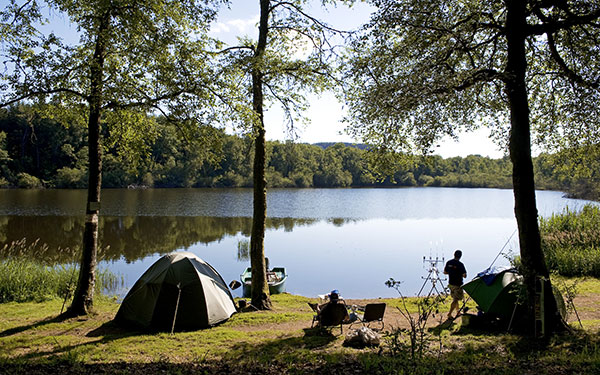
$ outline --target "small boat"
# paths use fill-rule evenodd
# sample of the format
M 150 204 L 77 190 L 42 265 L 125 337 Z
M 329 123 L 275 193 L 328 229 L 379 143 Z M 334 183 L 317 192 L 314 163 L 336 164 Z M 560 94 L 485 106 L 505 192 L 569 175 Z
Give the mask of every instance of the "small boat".
M 287 277 L 286 271 L 284 267 L 275 267 L 267 271 L 267 280 L 269 288 L 270 295 L 282 293 L 286 291 L 285 284 Z M 251 267 L 247 267 L 244 272 L 240 275 L 240 279 L 242 283 L 243 287 L 243 297 L 251 297 Z

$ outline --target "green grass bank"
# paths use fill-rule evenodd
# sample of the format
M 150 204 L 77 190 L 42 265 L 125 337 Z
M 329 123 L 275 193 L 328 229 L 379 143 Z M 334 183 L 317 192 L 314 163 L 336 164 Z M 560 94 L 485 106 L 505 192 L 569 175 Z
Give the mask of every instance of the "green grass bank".
M 406 337 L 408 330 L 395 310 L 403 305 L 400 299 L 387 299 L 386 325 L 398 334 L 384 336 L 381 347 L 358 349 L 342 346 L 344 337 L 334 330 L 334 335 L 322 334 L 310 327 L 313 313 L 307 303 L 312 299 L 286 294 L 273 296 L 274 310 L 236 314 L 223 324 L 213 328 L 189 332 L 157 333 L 128 330 L 113 324 L 112 320 L 119 306 L 115 300 L 104 296 L 97 298 L 96 313 L 88 317 L 57 320 L 62 303 L 61 299 L 55 298 L 42 302 L 4 303 L 0 306 L 0 374 L 85 373 L 261 374 L 345 374 L 354 373 L 387 374 L 526 374 L 598 373 L 600 369 L 600 338 L 597 333 L 600 322 L 597 306 L 600 296 L 600 280 L 588 278 L 577 280 L 579 293 L 576 300 L 583 326 L 572 333 L 541 340 L 525 338 L 505 332 L 488 332 L 469 328 L 457 320 L 451 324 L 438 324 L 435 317 L 429 330 L 430 342 L 423 356 L 416 360 L 411 357 Z M 414 312 L 416 299 L 409 299 L 409 310 Z M 440 305 L 440 315 L 444 315 L 448 305 Z M 573 327 L 579 327 L 579 322 L 573 321 Z

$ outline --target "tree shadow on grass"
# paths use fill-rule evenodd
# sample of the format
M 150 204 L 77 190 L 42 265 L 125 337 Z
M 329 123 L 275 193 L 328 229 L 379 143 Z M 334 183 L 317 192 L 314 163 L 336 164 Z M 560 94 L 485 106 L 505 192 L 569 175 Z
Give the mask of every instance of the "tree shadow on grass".
M 76 352 L 81 349 L 89 348 L 103 344 L 107 344 L 113 341 L 133 336 L 142 336 L 152 333 L 124 327 L 118 325 L 113 321 L 108 321 L 84 335 L 90 338 L 97 338 L 99 339 L 78 343 L 79 344 L 61 345 L 57 340 L 53 345 L 27 353 L 14 357 L 15 362 L 27 362 L 31 360 L 50 358 L 58 359 L 63 358 L 68 362 L 74 361 L 78 361 Z M 19 333 L 54 322 L 61 322 L 68 319 L 60 317 L 50 318 L 28 326 L 17 327 L 11 330 L 11 334 L 15 334 Z
M 251 342 L 238 343 L 228 350 L 223 360 L 211 361 L 204 364 L 211 368 L 215 366 L 219 367 L 229 363 L 244 369 L 250 366 L 259 369 L 273 369 L 280 365 L 286 367 L 285 363 L 301 361 L 304 355 L 312 350 L 324 348 L 339 338 L 339 336 L 314 329 L 304 329 L 305 334 L 301 336 L 278 338 L 259 343 Z M 78 363 L 78 357 L 83 350 L 101 345 L 130 336 L 142 336 L 154 333 L 148 331 L 132 330 L 122 327 L 112 321 L 105 323 L 88 333 L 86 337 L 99 338 L 89 342 L 61 346 L 57 345 L 52 348 L 22 355 L 17 358 L 16 362 L 36 364 L 36 362 L 45 358 L 53 358 L 72 363 Z M 191 362 L 183 367 L 195 365 Z M 272 362 L 279 363 L 273 367 Z M 228 372 L 215 372 L 219 374 Z M 155 363 L 148 367 L 156 366 Z M 246 373 L 242 371 L 238 373 Z
M 86 334 L 86 337 L 110 337 L 114 339 L 123 338 L 133 336 L 140 336 L 157 333 L 157 331 L 143 330 L 136 327 L 127 327 L 121 324 L 116 323 L 113 319 L 104 323 L 98 327 L 92 330 Z
M 314 328 L 305 328 L 303 334 L 299 334 L 255 342 L 241 342 L 228 349 L 223 360 L 209 361 L 192 361 L 184 365 L 185 371 L 194 368 L 198 370 L 198 366 L 206 366 L 210 370 L 206 373 L 230 373 L 221 367 L 231 365 L 235 367 L 234 373 L 275 373 L 276 368 L 287 369 L 290 363 L 296 364 L 305 363 L 306 359 L 314 357 L 311 351 L 326 348 L 335 341 L 339 341 L 341 336 Z M 94 328 L 85 335 L 89 341 L 63 344 L 57 343 L 40 346 L 27 353 L 23 353 L 4 362 L 0 361 L 0 374 L 3 366 L 16 366 L 13 370 L 18 370 L 21 364 L 26 368 L 40 366 L 44 368 L 44 363 L 63 364 L 72 370 L 86 366 L 85 371 L 91 371 L 97 364 L 84 364 L 83 359 L 88 351 L 111 342 L 133 336 L 143 337 L 147 335 L 154 335 L 156 332 L 121 326 L 113 321 L 108 321 Z M 240 370 L 255 367 L 259 369 L 270 369 L 266 372 L 245 372 Z M 108 363 L 98 363 L 98 371 L 105 368 L 111 369 L 112 365 Z M 139 373 L 136 364 L 124 365 L 131 370 L 131 366 L 136 367 L 134 373 Z M 311 362 L 301 366 L 320 366 L 320 364 Z M 155 367 L 161 367 L 155 363 L 146 366 L 151 370 Z M 20 333 L 29 327 L 21 327 Z
M 147 363 L 136 363 L 123 361 L 107 363 L 94 363 L 86 364 L 61 361 L 49 363 L 23 363 L 13 364 L 0 362 L 0 372 L 4 375 L 20 375 L 24 373 L 31 375 L 62 374 L 66 375 L 73 374 L 128 374 L 132 375 L 163 374 L 195 375 L 199 374 L 210 375 L 247 375 L 318 374 L 341 374 L 364 373 L 360 364 L 351 361 L 339 362 L 333 364 L 321 363 L 304 363 L 300 365 L 296 365 L 292 368 L 286 363 L 272 363 L 242 362 L 215 361 L 199 363 L 194 362 L 174 363 L 162 361 L 155 361 Z
M 54 323 L 58 323 L 62 322 L 67 319 L 61 315 L 53 317 L 48 317 L 34 323 L 29 324 L 11 328 L 5 330 L 0 333 L 0 337 L 6 337 L 21 333 L 28 330 L 33 329 Z
M 446 319 L 448 320 L 440 321 L 438 325 L 429 328 L 426 330 L 434 335 L 438 336 L 444 331 L 449 330 L 449 331 L 453 330 L 456 325 L 457 325 L 453 319 Z
M 465 335 L 478 336 L 495 336 L 510 333 L 508 329 L 509 325 L 507 321 L 494 318 L 495 317 L 473 315 L 467 314 L 465 317 L 466 321 L 463 319 L 461 326 L 454 333 L 454 335 L 460 335 L 467 336 Z
M 513 322 L 510 331 L 507 326 L 511 325 L 506 320 L 492 319 L 468 319 L 469 324 L 462 325 L 451 335 L 460 337 L 461 342 L 470 343 L 469 337 L 478 337 L 481 352 L 492 351 L 508 352 L 519 361 L 526 361 L 530 358 L 534 358 L 554 352 L 571 352 L 576 353 L 596 347 L 600 340 L 589 338 L 597 336 L 584 333 L 566 332 L 544 337 L 534 337 L 532 327 L 526 325 L 522 322 Z
M 304 350 L 308 351 L 323 348 L 327 346 L 339 338 L 330 332 L 321 330 L 317 328 L 304 328 L 304 335 L 300 336 L 289 337 L 272 339 L 258 344 L 257 343 L 247 342 L 236 344 L 228 351 L 227 357 L 231 359 L 237 359 L 245 361 L 269 362 L 278 359 L 282 359 L 288 355 L 292 356 L 296 356 Z
M 242 359 L 246 362 L 254 359 L 259 362 L 268 361 L 274 358 L 284 358 L 286 354 L 304 350 L 308 351 L 325 347 L 339 337 L 327 331 L 323 331 L 315 328 L 306 328 L 304 336 L 290 337 L 270 340 L 260 344 L 252 343 L 240 343 L 233 346 L 228 352 L 227 357 L 231 359 Z M 73 344 L 62 345 L 57 342 L 52 346 L 26 353 L 14 358 L 16 362 L 28 362 L 48 358 L 58 359 L 63 358 L 69 361 L 77 361 L 77 357 L 88 348 L 92 348 L 132 336 L 155 335 L 158 331 L 152 330 L 143 330 L 133 327 L 124 327 L 111 320 L 88 332 L 85 336 L 92 340 Z M 44 321 L 12 330 L 14 334 L 52 322 L 61 320 L 55 318 L 51 318 Z

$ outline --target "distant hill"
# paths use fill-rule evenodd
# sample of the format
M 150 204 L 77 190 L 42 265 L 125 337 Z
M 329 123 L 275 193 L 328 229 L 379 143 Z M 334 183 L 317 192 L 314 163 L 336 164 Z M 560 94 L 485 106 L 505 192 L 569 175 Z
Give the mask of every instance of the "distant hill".
M 327 149 L 327 148 L 340 143 L 347 147 L 353 147 L 361 150 L 365 150 L 369 148 L 370 147 L 366 144 L 361 144 L 363 143 L 357 144 L 358 143 L 340 142 L 321 142 L 317 143 L 313 143 L 313 145 L 320 147 L 323 149 Z

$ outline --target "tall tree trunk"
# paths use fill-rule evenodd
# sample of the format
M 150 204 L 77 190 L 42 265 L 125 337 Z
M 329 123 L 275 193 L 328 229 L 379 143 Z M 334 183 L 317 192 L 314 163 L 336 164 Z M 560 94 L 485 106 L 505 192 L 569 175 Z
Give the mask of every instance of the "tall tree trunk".
M 546 301 L 545 312 L 547 333 L 554 331 L 559 325 L 560 319 L 549 279 L 549 274 L 541 247 L 541 243 L 536 203 L 533 165 L 531 155 L 531 142 L 528 100 L 526 84 L 526 75 L 527 65 L 525 45 L 526 41 L 526 2 L 519 0 L 506 0 L 507 14 L 506 22 L 507 44 L 508 52 L 506 70 L 506 92 L 509 100 L 511 124 L 509 147 L 511 160 L 513 165 L 513 186 L 515 202 L 515 213 L 519 234 L 520 251 L 528 299 L 529 316 L 534 318 L 536 301 L 535 295 L 536 285 L 536 278 L 540 277 L 544 280 L 547 293 L 545 297 Z M 531 320 L 532 330 L 535 322 Z
M 255 132 L 255 153 L 253 169 L 253 187 L 254 191 L 253 200 L 253 218 L 250 249 L 250 254 L 252 273 L 252 285 L 251 304 L 262 310 L 271 308 L 266 271 L 264 244 L 267 205 L 266 200 L 265 160 L 266 152 L 266 145 L 263 108 L 263 84 L 262 61 L 266 47 L 268 28 L 269 0 L 260 0 L 260 8 L 259 35 L 252 72 L 252 84 L 253 108 L 257 117 L 254 128 Z
M 102 19 L 99 28 L 90 73 L 91 91 L 89 101 L 88 146 L 88 152 L 89 161 L 88 172 L 89 176 L 87 202 L 82 253 L 78 282 L 72 303 L 66 313 L 68 315 L 87 315 L 93 307 L 93 303 L 98 243 L 98 231 L 102 170 L 102 150 L 100 142 L 100 128 L 103 81 L 104 56 L 106 47 L 105 40 L 105 33 L 108 27 L 109 14 Z

